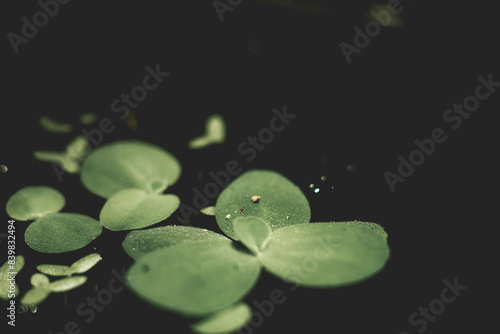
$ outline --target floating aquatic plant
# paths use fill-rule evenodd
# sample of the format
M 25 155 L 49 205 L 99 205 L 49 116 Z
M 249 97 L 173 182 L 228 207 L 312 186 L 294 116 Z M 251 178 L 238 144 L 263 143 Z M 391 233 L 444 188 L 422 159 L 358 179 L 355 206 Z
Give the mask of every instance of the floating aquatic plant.
M 24 238 L 29 247 L 37 251 L 45 253 L 61 253 L 79 249 L 87 245 L 100 235 L 102 231 L 102 226 L 100 222 L 86 215 L 73 213 L 63 213 L 57 212 L 65 206 L 65 198 L 58 190 L 45 186 L 29 186 L 21 189 L 11 196 L 6 205 L 6 212 L 13 218 L 21 221 L 34 220 L 26 229 Z
M 379 224 L 364 222 L 339 222 L 309 223 L 310 211 L 308 202 L 298 188 L 280 174 L 266 170 L 254 170 L 243 174 L 231 183 L 219 196 L 215 210 L 218 225 L 231 239 L 205 229 L 185 226 L 169 226 L 130 232 L 123 243 L 123 249 L 136 260 L 127 273 L 127 278 L 130 288 L 146 301 L 158 307 L 192 317 L 207 317 L 201 324 L 217 323 L 219 313 L 225 315 L 253 288 L 263 269 L 289 282 L 299 285 L 318 288 L 337 287 L 357 282 L 372 276 L 383 267 L 389 256 L 386 233 Z M 200 333 L 206 327 L 193 325 Z
M 37 268 L 41 273 L 52 276 L 70 276 L 74 274 L 79 274 L 84 273 L 90 269 L 102 260 L 100 254 L 96 253 L 92 253 L 76 261 L 70 266 L 60 265 L 46 264 L 38 265 Z
M 30 224 L 25 232 L 25 242 L 34 250 L 45 253 L 63 253 L 83 248 L 97 238 L 102 232 L 102 226 L 100 222 L 86 215 L 73 213 L 53 213 L 44 216 Z
M 92 193 L 105 198 L 109 198 L 123 190 L 132 189 L 138 189 L 151 194 L 158 194 L 177 181 L 181 173 L 181 166 L 177 159 L 170 153 L 155 145 L 136 140 L 126 140 L 112 143 L 97 148 L 84 161 L 81 172 L 81 180 L 84 186 Z
M 47 264 L 38 265 L 37 268 L 41 273 L 36 273 L 31 276 L 31 280 L 32 288 L 25 293 L 21 300 L 22 305 L 36 306 L 48 298 L 51 293 L 57 293 L 70 291 L 82 285 L 87 281 L 87 277 L 81 275 L 71 276 L 74 274 L 81 274 L 86 272 L 92 268 L 97 263 L 102 260 L 100 254 L 96 253 L 92 253 L 74 262 L 71 266 Z M 47 275 L 54 276 L 67 276 L 67 277 L 50 282 L 50 281 Z
M 291 225 L 309 223 L 310 219 L 310 209 L 309 204 L 305 196 L 301 191 L 299 187 L 277 172 L 268 170 L 251 170 L 242 174 L 227 186 L 221 193 L 217 199 L 215 210 L 215 216 L 219 226 L 225 234 L 234 239 L 239 240 L 233 229 L 233 223 L 236 218 L 243 216 L 247 217 L 252 216 L 261 218 L 268 223 L 272 230 Z
M 107 228 L 114 231 L 136 229 L 146 227 L 157 223 L 167 218 L 179 207 L 180 201 L 175 194 L 162 194 L 167 188 L 175 183 L 180 176 L 181 167 L 177 159 L 170 153 L 154 145 L 139 141 L 121 141 L 97 148 L 84 162 L 81 173 L 81 179 L 86 188 L 93 193 L 107 199 L 100 213 L 100 221 Z
M 135 260 L 126 273 L 127 286 L 142 299 L 159 308 L 195 318 L 190 329 L 197 333 L 223 333 L 235 331 L 243 327 L 251 319 L 251 308 L 242 301 L 255 285 L 263 269 L 291 284 L 314 288 L 334 288 L 356 283 L 371 277 L 383 268 L 389 256 L 386 231 L 378 224 L 358 221 L 312 223 L 309 203 L 300 189 L 283 175 L 271 170 L 249 170 L 233 180 L 217 197 L 215 205 L 202 208 L 201 213 L 214 217 L 222 233 L 194 226 L 163 226 L 145 229 L 170 217 L 181 204 L 177 195 L 163 193 L 180 178 L 181 165 L 175 156 L 158 146 L 135 140 L 113 142 L 97 148 L 84 160 L 80 173 L 81 182 L 92 193 L 103 198 L 104 202 L 98 220 L 81 214 L 58 212 L 65 206 L 65 198 L 58 190 L 44 186 L 26 187 L 13 194 L 6 205 L 7 213 L 16 220 L 35 220 L 26 228 L 25 241 L 34 250 L 46 253 L 61 253 L 83 248 L 102 233 L 102 226 L 113 231 L 130 230 L 122 244 L 123 250 Z M 21 301 L 26 305 L 38 305 L 52 293 L 69 291 L 85 283 L 87 278 L 81 275 L 101 260 L 100 254 L 93 253 L 69 265 L 43 264 L 37 266 L 39 272 L 31 276 L 32 288 L 26 292 Z M 209 144 L 224 141 L 224 121 L 216 115 L 207 120 L 205 137 L 193 139 L 190 148 L 200 148 Z M 48 276 L 63 277 L 51 282 Z M 4 275 L 5 265 L 0 270 L 0 276 Z M 0 296 L 6 288 L 0 285 Z M 24 259 L 19 258 L 21 268 Z
M 65 206 L 65 198 L 59 191 L 53 188 L 45 186 L 28 186 L 19 190 L 10 197 L 6 205 L 6 211 L 9 216 L 16 220 L 23 221 L 33 220 L 41 217 L 47 214 L 60 211 Z

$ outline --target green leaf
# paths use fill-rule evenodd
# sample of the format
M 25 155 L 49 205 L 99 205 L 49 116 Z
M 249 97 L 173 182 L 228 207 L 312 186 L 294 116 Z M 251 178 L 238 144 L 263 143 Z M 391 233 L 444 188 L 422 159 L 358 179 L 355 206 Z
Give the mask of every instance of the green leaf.
M 94 112 L 89 112 L 79 115 L 79 121 L 80 123 L 85 125 L 89 125 L 97 121 L 98 119 L 98 115 Z
M 251 307 L 242 302 L 215 313 L 191 325 L 191 330 L 196 333 L 205 334 L 213 334 L 234 332 L 240 329 L 248 323 L 252 315 Z
M 131 289 L 141 297 L 152 304 L 161 308 L 175 311 L 188 316 L 202 316 L 228 307 L 243 298 L 254 285 L 259 276 L 261 266 L 256 257 L 242 250 L 237 248 L 237 244 L 229 240 L 206 240 L 193 243 L 185 243 L 160 249 L 140 257 L 129 269 L 126 276 Z
M 85 136 L 79 135 L 69 143 L 66 147 L 65 151 L 61 152 L 48 151 L 38 150 L 33 152 L 33 155 L 36 159 L 47 162 L 53 162 L 59 164 L 61 168 L 65 171 L 69 173 L 74 174 L 79 172 L 81 168 L 80 164 L 87 157 L 90 152 L 91 148 L 89 143 Z
M 90 217 L 81 214 L 71 213 L 54 213 L 45 216 L 37 220 L 28 226 L 25 232 L 25 240 L 29 247 L 37 251 L 45 253 L 61 253 L 79 249 L 87 245 L 100 235 L 102 231 L 102 226 L 100 222 Z
M 382 226 L 378 224 L 370 222 L 354 221 L 350 221 L 348 222 L 343 222 L 344 224 L 351 225 L 357 225 L 362 226 L 366 228 L 368 228 L 372 230 L 378 234 L 387 241 L 388 237 L 388 236 L 386 232 Z
M 4 265 L 1 267 L 0 272 L 0 273 L 4 272 L 3 269 L 6 272 L 13 272 L 18 273 L 21 271 L 25 264 L 25 259 L 23 255 L 18 255 L 16 256 L 15 257 L 15 262 L 13 265 L 8 263 L 10 262 L 8 261 L 6 261 Z M 13 267 L 13 268 L 11 267 L 12 265 Z
M 84 161 L 86 157 L 90 154 L 91 150 L 90 144 L 87 138 L 83 135 L 78 135 L 67 145 L 65 149 L 65 153 L 66 159 L 78 165 L 78 172 L 80 169 L 80 163 Z
M 72 274 L 73 273 L 70 267 L 63 265 L 42 264 L 36 267 L 39 271 L 47 275 L 54 276 L 68 276 Z
M 225 141 L 226 133 L 225 124 L 224 120 L 222 116 L 218 114 L 214 114 L 207 118 L 205 125 L 205 134 L 201 136 L 194 138 L 188 142 L 188 147 L 192 149 L 199 149 L 214 144 L 222 143 Z
M 137 229 L 149 226 L 157 223 L 169 217 L 179 206 L 180 200 L 176 195 L 170 194 L 162 195 L 150 194 L 138 189 L 127 189 L 117 193 L 107 200 L 100 213 L 100 219 L 103 225 L 107 228 L 114 231 Z
M 38 273 L 34 273 L 36 274 L 33 274 L 30 281 L 33 286 L 36 287 L 46 287 L 49 285 L 50 281 L 48 277 L 46 275 Z
M 181 167 L 177 159 L 171 154 L 159 147 L 148 143 L 132 140 L 126 140 L 104 145 L 94 150 L 83 163 L 81 174 L 81 181 L 89 191 L 101 197 L 108 198 L 123 190 L 132 188 L 155 193 L 161 192 L 176 182 L 181 172 Z
M 78 260 L 71 265 L 71 267 L 64 265 L 43 264 L 36 266 L 38 270 L 43 273 L 52 276 L 70 276 L 74 274 L 78 274 L 83 273 L 87 271 L 100 261 L 102 260 L 100 254 L 96 253 L 92 253 Z
M 62 166 L 61 167 L 65 165 L 65 153 L 63 152 L 50 151 L 42 150 L 35 150 L 37 151 L 33 151 L 33 157 L 41 161 L 48 162 L 53 162 L 58 164 Z
M 0 267 L 0 299 L 7 300 L 11 298 L 8 295 L 12 293 L 10 289 L 11 285 L 10 284 L 10 279 L 12 275 L 16 275 L 23 268 L 25 263 L 24 256 L 20 255 L 16 255 L 14 259 L 14 263 L 7 261 Z M 16 297 L 19 293 L 19 289 L 17 284 L 14 284 Z
M 71 276 L 73 277 L 69 277 L 58 280 L 50 283 L 47 288 L 52 292 L 65 292 L 76 288 L 82 285 L 87 281 L 87 277 L 85 276 Z
M 331 287 L 351 284 L 365 279 L 373 275 L 383 268 L 389 256 L 389 248 L 385 239 L 377 228 L 355 222 L 335 222 L 333 223 L 315 223 L 289 226 L 273 232 L 266 249 L 259 255 L 259 259 L 267 270 L 280 277 L 298 284 L 311 287 Z
M 310 209 L 309 204 L 306 198 L 299 188 L 283 176 L 273 171 L 265 170 L 252 170 L 244 173 L 237 178 L 224 189 L 217 199 L 215 215 L 219 226 L 229 237 L 237 239 L 232 226 L 235 218 L 242 216 L 252 216 L 261 218 L 268 223 L 273 231 L 282 227 L 290 225 L 309 223 L 310 215 Z M 260 196 L 260 199 L 251 200 L 253 196 Z
M 40 287 L 34 286 L 34 287 L 27 291 L 23 296 L 20 301 L 21 305 L 37 305 L 44 301 L 50 294 L 52 292 L 46 287 Z
M 92 253 L 78 260 L 72 264 L 70 268 L 72 272 L 72 274 L 76 274 L 74 273 L 80 274 L 86 272 L 102 260 L 102 258 L 99 253 Z
M 72 125 L 68 123 L 64 123 L 58 122 L 46 115 L 42 115 L 39 119 L 39 123 L 41 127 L 45 130 L 49 132 L 56 133 L 70 133 L 72 130 Z
M 19 190 L 10 197 L 6 205 L 7 214 L 14 219 L 22 221 L 33 220 L 48 214 L 60 211 L 65 206 L 65 197 L 57 190 L 47 186 L 28 186 Z
M 233 227 L 234 231 L 236 235 L 242 243 L 246 246 L 255 254 L 256 254 L 263 250 L 270 238 L 272 232 L 270 226 L 266 222 L 261 219 L 257 217 L 251 217 L 245 218 L 243 217 L 239 217 L 234 220 Z
M 49 296 L 51 292 L 49 288 L 50 282 L 49 278 L 45 274 L 36 273 L 31 276 L 31 283 L 33 287 L 25 293 L 21 300 L 21 305 L 38 305 L 43 301 Z
M 200 212 L 206 215 L 214 216 L 215 214 L 215 206 L 210 206 L 206 207 L 200 210 Z
M 136 260 L 143 255 L 162 248 L 183 243 L 188 243 L 207 240 L 230 240 L 222 235 L 206 229 L 186 226 L 163 226 L 161 227 L 129 232 L 122 244 L 123 247 L 127 254 Z

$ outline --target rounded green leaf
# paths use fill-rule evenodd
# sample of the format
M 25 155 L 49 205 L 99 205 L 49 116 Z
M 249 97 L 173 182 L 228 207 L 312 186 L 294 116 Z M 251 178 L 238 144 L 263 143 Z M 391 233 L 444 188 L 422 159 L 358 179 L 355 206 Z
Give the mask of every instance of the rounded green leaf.
M 25 259 L 23 255 L 16 255 L 15 258 L 15 262 L 12 269 L 11 265 L 9 265 L 8 264 L 8 260 L 4 265 L 8 271 L 19 273 L 25 264 Z M 4 272 L 2 271 L 0 270 L 0 272 Z
M 0 268 L 0 275 L 7 275 L 7 272 L 18 272 L 24 267 L 25 261 L 24 256 L 22 255 L 16 255 L 12 263 L 12 259 L 11 262 L 10 264 L 8 259 Z
M 114 231 L 137 229 L 149 226 L 157 223 L 169 217 L 179 206 L 180 200 L 176 195 L 170 194 L 162 195 L 150 194 L 138 189 L 127 189 L 117 193 L 107 200 L 100 213 L 100 219 L 103 225 L 107 228 Z
M 36 287 L 45 287 L 49 285 L 50 281 L 48 277 L 46 275 L 38 273 L 34 273 L 36 274 L 33 274 L 30 281 L 33 286 Z
M 246 303 L 239 303 L 223 310 L 215 313 L 191 325 L 191 330 L 196 333 L 205 334 L 215 334 L 235 332 L 247 324 L 251 317 L 252 313 L 251 309 Z
M 65 292 L 76 288 L 82 285 L 87 281 L 87 277 L 85 276 L 71 276 L 73 277 L 69 277 L 58 280 L 50 283 L 46 288 L 52 292 Z
M 272 232 L 270 226 L 266 222 L 261 219 L 257 217 L 251 217 L 245 218 L 243 217 L 239 217 L 234 220 L 233 227 L 235 233 L 241 242 L 255 254 L 259 253 L 260 251 L 264 249 L 266 245 L 270 238 Z
M 223 190 L 217 200 L 215 215 L 219 226 L 228 236 L 237 240 L 237 237 L 233 230 L 233 223 L 235 218 L 249 216 L 259 217 L 268 223 L 273 231 L 285 226 L 297 224 L 309 223 L 310 215 L 310 209 L 308 201 L 300 189 L 285 177 L 273 171 L 265 170 L 252 170 L 244 173 L 233 181 L 227 188 Z
M 50 294 L 52 292 L 45 287 L 42 287 L 34 286 L 34 287 L 27 291 L 23 296 L 20 301 L 21 305 L 30 305 L 28 306 L 37 305 L 44 301 Z
M 149 192 L 159 193 L 175 183 L 181 174 L 181 167 L 178 161 L 172 154 L 157 146 L 144 142 L 132 140 L 126 140 L 104 145 L 94 150 L 83 163 L 81 174 L 81 181 L 89 191 L 101 197 L 108 198 L 123 190 L 133 188 Z
M 52 276 L 68 276 L 72 274 L 73 273 L 70 267 L 63 265 L 42 264 L 37 266 L 37 270 L 38 270 L 44 274 Z
M 266 269 L 278 276 L 301 285 L 313 287 L 320 287 L 337 286 L 354 283 L 370 277 L 383 268 L 389 256 L 389 249 L 386 238 L 382 236 L 378 228 L 372 228 L 356 222 L 335 222 L 333 223 L 317 223 L 289 226 L 274 232 L 265 250 L 259 254 L 259 258 Z
M 122 244 L 122 245 L 127 254 L 136 260 L 143 255 L 149 253 L 158 249 L 182 243 L 210 240 L 230 240 L 222 235 L 209 230 L 195 227 L 185 226 L 163 226 L 161 227 L 129 232 Z
M 206 215 L 213 216 L 215 215 L 215 206 L 210 206 L 206 207 L 200 210 L 200 212 Z
M 90 217 L 81 214 L 69 213 L 54 213 L 45 216 L 37 220 L 28 226 L 25 232 L 25 240 L 29 247 L 37 251 L 45 253 L 61 253 L 79 249 L 87 245 L 100 235 L 102 231 L 102 226 L 100 222 Z
M 92 253 L 78 260 L 71 265 L 70 269 L 72 272 L 72 274 L 76 273 L 80 274 L 86 272 L 102 260 L 102 258 L 99 253 Z
M 0 268 L 0 299 L 7 300 L 11 298 L 9 296 L 10 292 L 10 282 L 11 275 L 16 275 L 24 267 L 25 261 L 23 255 L 17 255 L 14 259 L 14 264 L 11 259 L 9 264 L 9 260 L 4 263 Z M 15 295 L 17 296 L 19 293 L 19 289 L 17 284 L 15 284 Z
M 185 243 L 163 248 L 140 257 L 129 269 L 127 273 L 127 280 L 131 289 L 145 300 L 158 307 L 178 312 L 190 316 L 202 316 L 228 307 L 243 298 L 254 285 L 259 276 L 261 266 L 255 257 L 240 249 L 236 248 L 236 244 L 229 240 L 206 240 L 192 243 Z
M 47 186 L 28 186 L 19 190 L 10 197 L 6 205 L 7 214 L 14 219 L 22 221 L 33 220 L 48 214 L 60 211 L 65 206 L 65 197 L 57 190 Z

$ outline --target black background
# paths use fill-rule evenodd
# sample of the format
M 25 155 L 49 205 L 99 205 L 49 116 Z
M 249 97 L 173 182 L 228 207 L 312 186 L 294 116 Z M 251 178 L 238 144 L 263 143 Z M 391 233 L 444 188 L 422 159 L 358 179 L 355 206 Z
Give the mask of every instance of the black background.
M 343 41 L 353 45 L 354 26 L 363 28 L 367 22 L 362 13 L 369 8 L 370 1 L 335 3 L 316 1 L 330 12 L 322 15 L 247 0 L 219 20 L 211 2 L 115 2 L 73 1 L 60 7 L 59 13 L 15 54 L 7 38 L 9 32 L 20 34 L 23 15 L 29 18 L 40 9 L 35 1 L 7 1 L 2 4 L 2 105 L 0 162 L 10 169 L 0 176 L 2 206 L 18 188 L 39 183 L 57 188 L 67 197 L 64 212 L 84 213 L 97 219 L 104 201 L 86 191 L 76 175 L 65 174 L 60 183 L 50 165 L 33 159 L 33 150 L 61 150 L 82 130 L 96 127 L 78 124 L 78 114 L 96 112 L 100 119 L 109 118 L 117 128 L 104 136 L 103 143 L 133 137 L 160 145 L 177 156 L 183 165 L 182 178 L 168 191 L 177 194 L 186 205 L 192 201 L 192 188 L 206 184 L 208 171 L 220 171 L 231 158 L 241 162 L 243 169 L 266 168 L 278 171 L 300 186 L 310 201 L 313 221 L 360 220 L 378 222 L 388 231 L 391 257 L 383 271 L 365 282 L 340 289 L 301 289 L 292 292 L 285 283 L 265 273 L 245 301 L 265 300 L 273 289 L 283 289 L 287 300 L 253 332 L 380 333 L 418 332 L 408 323 L 408 316 L 440 296 L 446 278 L 469 287 L 426 329 L 424 333 L 485 332 L 494 309 L 487 303 L 495 287 L 486 283 L 488 267 L 499 263 L 490 259 L 494 249 L 485 237 L 493 235 L 495 220 L 485 212 L 494 206 L 495 188 L 494 148 L 499 92 L 493 93 L 456 131 L 443 121 L 444 111 L 474 92 L 479 74 L 499 82 L 497 25 L 493 8 L 455 3 L 438 5 L 429 1 L 402 1 L 405 24 L 401 29 L 384 28 L 348 65 L 338 45 Z M 22 291 L 29 288 L 29 278 L 39 263 L 68 264 L 96 249 L 104 258 L 89 274 L 89 283 L 66 295 L 53 295 L 38 307 L 37 313 L 17 314 L 16 333 L 60 333 L 68 321 L 76 321 L 84 334 L 138 330 L 142 333 L 183 333 L 189 321 L 179 316 L 153 308 L 125 289 L 89 324 L 74 311 L 88 297 L 95 297 L 94 286 L 105 287 L 112 277 L 111 269 L 119 271 L 132 263 L 120 246 L 126 233 L 105 231 L 95 242 L 80 250 L 65 254 L 47 255 L 34 252 L 25 245 L 22 237 L 27 223 L 17 222 L 17 249 L 28 261 L 17 279 Z M 109 109 L 111 102 L 141 83 L 147 66 L 156 67 L 172 74 L 134 110 L 139 129 L 133 131 Z M 406 157 L 416 148 L 413 140 L 428 138 L 434 128 L 442 128 L 448 137 L 393 193 L 382 175 L 387 171 L 397 172 L 399 154 Z M 284 108 L 296 117 L 250 164 L 236 151 L 239 144 L 269 125 L 273 108 Z M 187 148 L 188 140 L 202 133 L 207 115 L 220 112 L 228 123 L 226 143 L 195 151 Z M 75 126 L 72 134 L 53 134 L 42 130 L 37 121 L 42 113 Z M 217 230 L 214 218 L 201 215 L 192 218 L 191 225 Z M 258 41 L 259 53 L 250 53 L 247 47 L 249 39 Z M 178 224 L 179 212 L 160 224 Z M 320 193 L 314 194 L 308 184 L 320 185 Z M 350 173 L 345 168 L 350 164 L 356 168 Z M 8 216 L 2 211 L 6 227 Z M 1 247 L 6 255 L 6 242 Z

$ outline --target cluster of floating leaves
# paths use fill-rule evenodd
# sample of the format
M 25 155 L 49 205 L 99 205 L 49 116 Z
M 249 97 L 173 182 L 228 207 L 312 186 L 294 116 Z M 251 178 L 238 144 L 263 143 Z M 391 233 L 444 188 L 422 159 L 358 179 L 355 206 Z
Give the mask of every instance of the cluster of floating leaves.
M 6 210 L 10 217 L 20 221 L 35 220 L 26 229 L 25 240 L 29 247 L 42 253 L 61 253 L 76 250 L 86 246 L 101 234 L 103 226 L 110 230 L 125 230 L 141 228 L 157 223 L 167 218 L 176 210 L 180 203 L 179 197 L 172 194 L 160 194 L 178 179 L 181 168 L 176 158 L 167 152 L 153 145 L 137 141 L 122 141 L 97 148 L 84 162 L 81 173 L 82 182 L 91 192 L 107 199 L 102 209 L 98 220 L 82 214 L 58 212 L 65 206 L 65 197 L 56 189 L 42 185 L 24 187 L 11 196 L 6 205 Z
M 219 226 L 226 236 L 201 228 L 185 226 L 166 226 L 130 232 L 123 243 L 123 248 L 135 261 L 126 274 L 131 289 L 143 299 L 155 306 L 191 317 L 200 318 L 192 326 L 192 331 L 207 333 L 202 325 L 215 326 L 219 333 L 242 328 L 251 317 L 249 307 L 240 301 L 255 285 L 263 269 L 293 284 L 311 287 L 336 287 L 354 283 L 372 276 L 384 266 L 389 254 L 385 231 L 375 223 L 351 222 L 310 223 L 310 209 L 307 200 L 299 188 L 283 176 L 273 171 L 265 170 L 251 170 L 238 177 L 219 195 L 215 207 L 208 207 L 203 210 L 205 214 L 214 215 Z M 314 266 L 305 276 L 300 274 L 303 265 Z M 231 317 L 232 312 L 237 312 L 239 316 Z
M 75 262 L 70 266 L 48 264 L 44 264 L 37 266 L 39 272 L 32 275 L 30 280 L 32 287 L 20 298 L 21 311 L 30 306 L 31 312 L 36 312 L 36 306 L 45 300 L 52 293 L 66 292 L 76 288 L 82 285 L 87 281 L 87 277 L 82 275 L 72 276 L 75 274 L 81 274 L 86 272 L 101 260 L 99 253 L 94 253 L 86 256 Z M 25 263 L 24 256 L 19 255 L 15 257 L 14 269 L 11 269 L 8 260 L 0 269 L 0 299 L 8 300 L 10 284 L 7 278 L 13 273 L 17 274 L 23 268 Z M 67 276 L 51 282 L 47 275 L 52 276 Z M 19 295 L 19 289 L 16 283 L 15 290 L 15 296 Z
M 42 302 L 52 293 L 57 293 L 66 292 L 76 288 L 82 285 L 87 281 L 87 277 L 82 275 L 72 276 L 75 274 L 81 274 L 86 272 L 103 259 L 101 257 L 97 252 L 86 256 L 75 262 L 71 266 L 48 264 L 37 265 L 37 269 L 41 272 L 32 275 L 31 280 L 32 288 L 25 293 L 25 294 L 21 299 L 21 305 L 36 306 Z M 50 281 L 47 275 L 52 276 L 65 276 L 67 277 L 50 282 Z
M 63 152 L 41 150 L 37 150 L 33 152 L 33 157 L 41 161 L 55 163 L 59 165 L 64 171 L 73 174 L 80 172 L 81 164 L 90 153 L 92 147 L 84 135 L 78 135 L 71 142 L 70 141 Z M 69 123 L 65 123 L 59 122 L 46 115 L 42 115 L 39 119 L 39 123 L 42 129 L 49 132 L 59 134 L 67 134 L 73 132 L 73 126 Z M 79 122 L 84 125 L 89 125 L 97 121 L 97 113 L 90 112 L 79 115 Z
M 24 238 L 28 246 L 36 251 L 44 253 L 61 253 L 76 250 L 87 246 L 101 234 L 104 226 L 111 230 L 123 230 L 145 227 L 163 220 L 172 214 L 177 208 L 180 202 L 177 196 L 160 194 L 178 179 L 181 169 L 177 159 L 162 149 L 150 144 L 137 141 L 123 141 L 98 148 L 86 159 L 81 172 L 82 183 L 93 193 L 108 199 L 101 210 L 100 221 L 82 214 L 58 212 L 66 205 L 65 197 L 56 189 L 43 185 L 23 187 L 10 197 L 6 205 L 7 215 L 19 221 L 33 221 L 26 229 Z M 36 268 L 41 272 L 33 275 L 31 279 L 32 287 L 20 300 L 23 305 L 35 306 L 47 298 L 51 293 L 68 291 L 84 284 L 87 278 L 81 275 L 71 276 L 84 272 L 100 260 L 99 254 L 92 254 L 68 266 L 56 265 L 40 265 Z M 47 276 L 69 276 L 51 283 Z M 4 296 L 7 286 L 0 286 L 0 295 Z M 25 258 L 21 257 L 15 262 L 22 267 Z M 1 276 L 8 266 L 5 265 L 0 273 Z M 72 154 L 70 149 L 64 154 Z M 3 278 L 2 283 L 9 282 Z
M 87 245 L 102 233 L 102 226 L 100 222 L 86 215 L 74 213 L 64 213 L 58 212 L 65 206 L 65 197 L 57 190 L 53 188 L 41 185 L 39 186 L 30 186 L 22 188 L 10 197 L 6 205 L 6 210 L 9 216 L 19 221 L 34 220 L 26 229 L 24 238 L 29 247 L 37 251 L 45 253 L 62 253 L 78 249 Z
M 81 182 L 89 191 L 105 200 L 98 220 L 79 214 L 58 212 L 65 206 L 65 197 L 55 189 L 44 186 L 25 187 L 12 195 L 6 206 L 7 212 L 11 217 L 21 221 L 34 220 L 26 229 L 25 238 L 27 244 L 36 251 L 48 253 L 60 253 L 78 249 L 87 245 L 100 235 L 103 227 L 114 231 L 131 230 L 121 246 L 135 261 L 126 274 L 129 288 L 142 299 L 160 308 L 195 318 L 190 328 L 197 333 L 231 332 L 242 328 L 251 319 L 251 308 L 242 301 L 258 280 L 263 269 L 288 282 L 307 287 L 339 287 L 367 279 L 382 269 L 389 256 L 386 233 L 379 224 L 359 222 L 336 222 L 310 223 L 311 214 L 308 201 L 298 186 L 279 173 L 268 170 L 249 170 L 233 180 L 219 195 L 214 205 L 201 210 L 204 214 L 214 216 L 223 234 L 192 226 L 166 226 L 144 229 L 167 219 L 180 205 L 180 199 L 174 194 L 164 194 L 165 190 L 179 179 L 182 167 L 173 155 L 158 146 L 135 140 L 124 140 L 101 146 L 93 151 L 83 162 L 80 173 Z M 100 260 L 99 254 L 92 254 L 68 266 L 56 265 L 41 265 L 31 279 L 32 287 L 23 298 L 23 303 L 35 305 L 45 299 L 50 293 L 66 291 L 86 282 L 86 277 L 79 274 L 87 270 Z M 192 149 L 223 141 L 225 136 L 223 120 L 217 115 L 207 120 L 205 138 L 196 138 L 188 144 Z M 47 276 L 67 276 L 52 282 Z
M 181 165 L 173 155 L 159 147 L 145 142 L 133 140 L 126 140 L 105 145 L 94 150 L 84 163 L 80 174 L 82 183 L 90 192 L 107 199 L 100 213 L 100 220 L 103 226 L 112 231 L 137 229 L 146 227 L 167 219 L 178 207 L 181 201 L 175 194 L 162 194 L 166 189 L 177 181 L 181 173 Z

